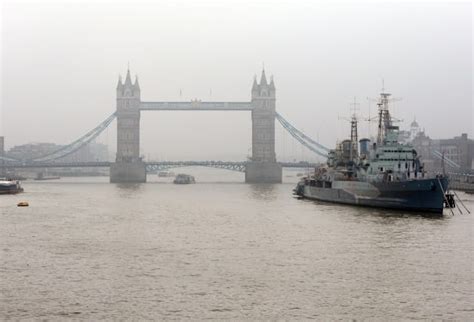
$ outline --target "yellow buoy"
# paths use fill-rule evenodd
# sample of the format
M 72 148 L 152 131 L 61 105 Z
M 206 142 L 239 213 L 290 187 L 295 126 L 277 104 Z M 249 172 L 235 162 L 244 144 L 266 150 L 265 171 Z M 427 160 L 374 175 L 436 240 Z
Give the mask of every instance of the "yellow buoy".
M 21 201 L 23 202 L 20 202 L 16 205 L 19 207 L 28 207 L 29 205 L 29 203 L 25 201 Z

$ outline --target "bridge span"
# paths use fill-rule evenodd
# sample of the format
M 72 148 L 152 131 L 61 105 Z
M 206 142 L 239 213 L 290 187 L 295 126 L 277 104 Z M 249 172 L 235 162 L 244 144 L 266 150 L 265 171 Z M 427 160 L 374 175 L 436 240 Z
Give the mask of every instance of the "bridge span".
M 139 109 L 142 111 L 249 111 L 253 110 L 253 105 L 249 102 L 203 102 L 199 100 L 195 100 L 188 102 L 140 102 Z

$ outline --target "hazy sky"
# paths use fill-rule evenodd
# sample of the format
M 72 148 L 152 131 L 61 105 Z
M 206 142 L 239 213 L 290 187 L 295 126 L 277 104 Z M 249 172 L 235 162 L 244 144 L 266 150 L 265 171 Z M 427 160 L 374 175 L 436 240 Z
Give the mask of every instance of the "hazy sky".
M 253 76 L 261 72 L 263 61 L 268 75 L 274 75 L 277 92 L 277 110 L 296 126 L 330 147 L 349 134 L 349 126 L 337 117 L 349 115 L 349 104 L 355 95 L 359 99 L 362 118 L 369 115 L 369 97 L 377 97 L 384 77 L 386 90 L 403 99 L 394 105 L 394 114 L 405 121 L 400 125 L 405 128 L 415 118 L 430 136 L 435 138 L 450 137 L 466 132 L 473 137 L 472 72 L 472 7 L 470 2 L 444 3 L 410 2 L 366 3 L 240 0 L 236 1 L 63 1 L 43 2 L 6 1 L 2 2 L 2 108 L 0 133 L 6 136 L 6 147 L 31 142 L 53 142 L 65 144 L 85 134 L 115 110 L 115 89 L 119 73 L 124 75 L 129 61 L 132 74 L 139 74 L 143 101 L 200 99 L 207 100 L 249 101 Z M 143 112 L 141 124 L 142 154 L 153 159 L 243 159 L 249 152 L 251 141 L 250 112 Z M 311 156 L 292 140 L 277 123 L 277 156 L 284 160 Z M 115 122 L 99 141 L 111 143 L 111 149 L 115 149 Z M 367 136 L 367 122 L 360 122 L 360 134 Z M 375 104 L 371 102 L 371 115 L 375 113 Z

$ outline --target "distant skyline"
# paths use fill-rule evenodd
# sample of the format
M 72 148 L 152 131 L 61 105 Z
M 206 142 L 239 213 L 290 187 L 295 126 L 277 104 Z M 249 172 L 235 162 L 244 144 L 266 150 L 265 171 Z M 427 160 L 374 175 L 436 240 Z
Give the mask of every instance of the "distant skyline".
M 386 89 L 401 100 L 394 103 L 393 114 L 402 120 L 401 129 L 407 129 L 414 118 L 431 138 L 447 138 L 466 133 L 473 139 L 472 70 L 472 4 L 468 2 L 445 3 L 371 2 L 366 3 L 265 1 L 179 1 L 134 2 L 88 1 L 56 1 L 48 2 L 4 1 L 2 5 L 1 95 L 0 134 L 5 136 L 6 147 L 33 142 L 69 143 L 92 129 L 115 110 L 115 88 L 119 74 L 125 75 L 129 62 L 132 75 L 139 77 L 142 101 L 152 101 L 200 99 L 204 101 L 249 101 L 254 74 L 260 76 L 263 62 L 268 76 L 274 75 L 278 111 L 294 125 L 329 147 L 349 135 L 349 125 L 339 117 L 348 116 L 353 98 L 357 97 L 360 107 L 360 136 L 368 136 L 366 117 L 375 115 L 376 105 L 366 97 L 377 98 L 384 80 Z M 246 112 L 142 112 L 141 151 L 151 159 L 244 159 L 249 152 L 251 132 L 250 114 Z M 277 124 L 276 142 L 277 158 L 286 159 L 313 155 L 303 149 Z M 99 139 L 115 149 L 115 122 Z

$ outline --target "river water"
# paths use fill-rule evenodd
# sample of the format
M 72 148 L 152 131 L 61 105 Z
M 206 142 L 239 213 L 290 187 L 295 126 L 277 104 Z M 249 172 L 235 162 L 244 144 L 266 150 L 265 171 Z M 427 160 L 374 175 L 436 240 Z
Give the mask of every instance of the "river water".
M 296 180 L 295 172 L 285 172 L 285 183 L 278 185 L 244 185 L 243 174 L 211 169 L 186 169 L 187 173 L 194 174 L 198 183 L 194 185 L 172 185 L 169 180 L 150 175 L 148 184 L 134 185 L 108 184 L 108 178 L 65 178 L 58 181 L 24 182 L 25 194 L 0 197 L 0 297 L 0 319 L 45 319 L 60 320 L 70 317 L 87 320 L 108 319 L 216 319 L 223 320 L 262 319 L 396 319 L 474 319 L 473 262 L 473 215 L 448 215 L 439 219 L 382 210 L 349 207 L 294 199 L 291 192 Z M 461 198 L 474 210 L 474 196 L 461 193 Z M 22 200 L 29 201 L 29 208 L 17 208 L 16 203 Z

